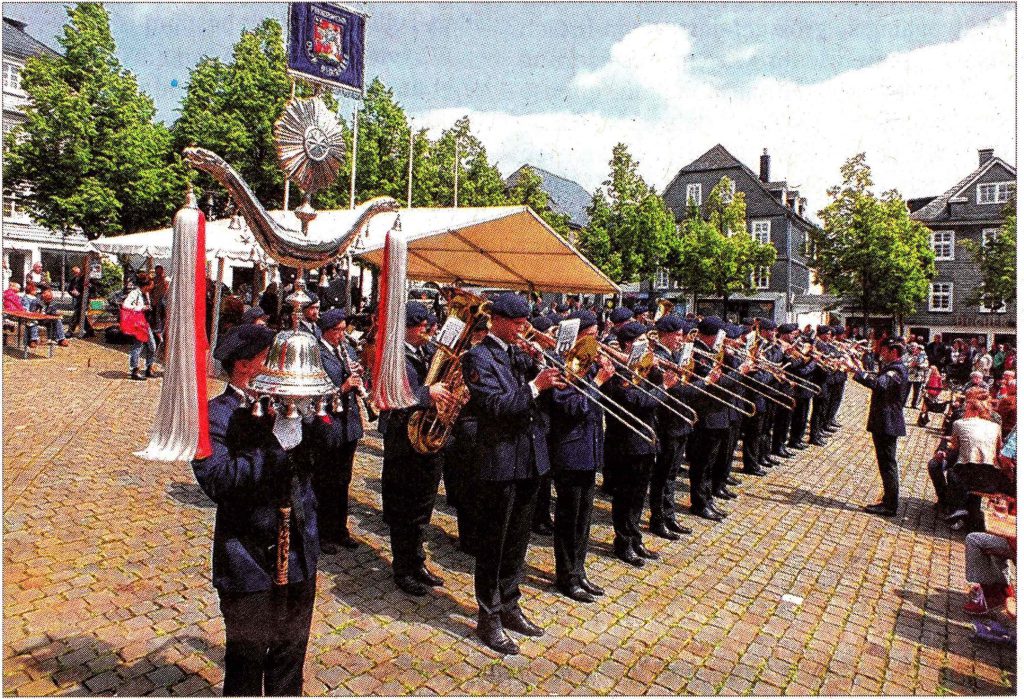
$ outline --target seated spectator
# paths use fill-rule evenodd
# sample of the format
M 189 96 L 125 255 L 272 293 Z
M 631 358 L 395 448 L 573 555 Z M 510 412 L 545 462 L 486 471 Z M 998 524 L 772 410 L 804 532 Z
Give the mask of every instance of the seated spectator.
M 994 421 L 988 401 L 976 391 L 971 391 L 967 397 L 964 408 L 964 416 L 953 423 L 949 443 L 950 458 L 947 467 L 947 505 L 954 512 L 947 518 L 954 530 L 963 529 L 970 522 L 976 526 L 980 524 L 980 498 L 969 493 L 984 485 L 999 489 L 1005 487 L 996 471 L 996 457 L 1002 445 L 1001 426 Z M 956 452 L 956 461 L 952 461 L 952 452 Z
M 965 559 L 966 579 L 971 585 L 964 611 L 969 614 L 978 615 L 988 613 L 1003 606 L 1014 593 L 1007 576 L 1007 562 L 1016 557 L 1016 540 L 986 532 L 973 532 L 968 534 L 965 540 Z
M 38 298 L 34 298 L 26 309 L 30 311 L 50 315 L 59 316 L 53 321 L 40 321 L 48 326 L 48 335 L 51 341 L 56 341 L 59 346 L 64 347 L 69 345 L 59 310 L 54 303 L 53 291 L 48 287 L 44 287 Z M 34 348 L 38 345 L 40 337 L 40 324 L 32 323 L 28 326 L 29 334 L 29 346 Z
M 1016 423 L 1016 391 L 1015 372 L 1007 371 L 1004 375 L 998 395 L 995 411 L 1000 417 L 1002 422 L 1002 435 L 1004 440 L 1015 427 Z
M 25 309 L 22 298 L 21 290 L 21 286 L 18 282 L 11 281 L 3 294 L 3 307 L 5 311 L 24 311 Z

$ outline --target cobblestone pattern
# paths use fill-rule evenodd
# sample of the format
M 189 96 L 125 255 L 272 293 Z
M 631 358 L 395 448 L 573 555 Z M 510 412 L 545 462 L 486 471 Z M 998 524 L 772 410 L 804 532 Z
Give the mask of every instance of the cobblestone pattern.
M 521 639 L 522 656 L 499 659 L 472 637 L 475 613 L 471 558 L 455 550 L 453 512 L 440 500 L 427 536 L 430 565 L 446 583 L 423 598 L 406 597 L 391 584 L 389 543 L 380 513 L 380 444 L 371 435 L 360 449 L 352 489 L 352 528 L 362 547 L 322 559 L 306 676 L 305 693 L 374 695 L 675 694 L 1015 694 L 1016 651 L 975 641 L 968 618 L 959 610 L 964 600 L 963 539 L 935 519 L 925 463 L 936 438 L 915 426 L 900 444 L 903 495 L 899 518 L 890 520 L 863 514 L 858 506 L 874 500 L 880 486 L 869 439 L 863 428 L 866 392 L 851 384 L 840 420 L 846 424 L 825 449 L 809 449 L 763 478 L 746 477 L 726 522 L 718 524 L 684 518 L 696 533 L 680 542 L 645 538 L 663 559 L 636 570 L 613 558 L 609 502 L 598 499 L 588 570 L 609 594 L 593 605 L 575 603 L 554 592 L 551 538 L 536 538 L 530 550 L 522 607 L 548 631 L 541 639 Z M 223 626 L 208 571 L 214 507 L 197 488 L 188 465 L 143 462 L 132 454 L 144 445 L 161 383 L 127 381 L 127 353 L 101 344 L 78 341 L 47 359 L 3 355 L 4 692 L 12 695 L 103 694 L 209 695 L 219 693 L 223 672 Z

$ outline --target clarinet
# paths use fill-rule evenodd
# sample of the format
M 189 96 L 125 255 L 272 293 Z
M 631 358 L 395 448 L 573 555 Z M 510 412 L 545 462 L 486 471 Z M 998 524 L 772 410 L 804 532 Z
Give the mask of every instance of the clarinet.
M 357 389 L 357 395 L 363 403 L 366 410 L 368 420 L 372 421 L 376 419 L 377 413 L 372 404 L 369 394 L 364 385 Z M 361 375 L 363 370 L 362 366 L 352 359 L 346 348 L 344 353 L 349 371 L 354 375 Z

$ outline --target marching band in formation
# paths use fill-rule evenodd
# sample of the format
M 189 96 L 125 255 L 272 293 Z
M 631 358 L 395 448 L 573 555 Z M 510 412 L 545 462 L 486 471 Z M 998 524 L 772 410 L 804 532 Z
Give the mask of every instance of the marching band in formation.
M 676 486 L 685 464 L 689 477 L 689 514 L 715 523 L 729 516 L 725 503 L 738 497 L 732 457 L 742 442 L 742 474 L 757 477 L 809 445 L 819 445 L 834 431 L 848 373 L 860 369 L 857 345 L 845 341 L 843 327 L 819 326 L 814 338 L 802 336 L 797 326 L 759 318 L 736 325 L 715 317 L 682 317 L 661 303 L 655 320 L 648 320 L 648 308 L 614 308 L 601 335 L 597 315 L 586 309 L 531 319 L 531 306 L 522 295 L 506 292 L 488 300 L 458 289 L 446 294 L 453 333 L 418 300 L 406 302 L 405 373 L 416 402 L 412 407 L 381 411 L 378 428 L 383 436 L 382 509 L 390 534 L 394 583 L 404 592 L 417 597 L 445 581 L 428 567 L 423 543 L 441 482 L 456 513 L 460 549 L 475 556 L 474 584 L 478 608 L 477 637 L 501 655 L 519 652 L 513 635 L 540 636 L 544 633 L 521 609 L 519 588 L 532 529 L 550 519 L 550 488 L 555 490 L 553 542 L 557 590 L 580 603 L 593 602 L 605 592 L 587 576 L 586 563 L 598 471 L 611 502 L 615 556 L 639 568 L 660 556 L 644 545 L 643 509 L 649 504 L 648 532 L 673 541 L 692 532 L 681 520 Z M 214 352 L 230 377 L 226 392 L 209 403 L 213 455 L 192 462 L 199 484 L 217 504 L 212 578 L 221 598 L 227 637 L 225 694 L 299 694 L 314 597 L 317 555 L 359 546 L 347 527 L 348 493 L 356 447 L 363 434 L 359 397 L 366 398 L 361 366 L 346 335 L 346 315 L 336 308 L 321 315 L 315 298 L 296 327 L 317 337 L 323 367 L 340 391 L 329 413 L 304 420 L 300 437 L 280 432 L 271 417 L 249 409 L 243 389 L 266 358 L 275 333 L 260 325 L 243 325 L 226 334 Z M 277 525 L 282 486 L 292 508 L 286 584 L 273 585 L 275 561 L 281 550 Z

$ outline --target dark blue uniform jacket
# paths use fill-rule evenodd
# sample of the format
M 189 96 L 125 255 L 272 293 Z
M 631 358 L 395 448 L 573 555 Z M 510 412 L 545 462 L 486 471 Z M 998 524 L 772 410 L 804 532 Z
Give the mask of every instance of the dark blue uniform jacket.
M 557 472 L 565 470 L 586 471 L 597 471 L 604 465 L 604 441 L 603 412 L 594 401 L 572 388 L 552 389 L 551 406 L 551 426 L 548 438 L 552 468 Z M 592 366 L 586 380 L 577 380 L 576 385 L 590 396 L 599 396 L 599 389 L 591 382 L 597 373 L 597 366 Z M 610 416 L 608 422 L 615 421 Z
M 908 379 L 907 369 L 901 360 L 883 366 L 876 377 L 859 371 L 854 377 L 856 381 L 872 390 L 866 431 L 889 436 L 906 436 L 906 429 L 903 408 L 903 392 Z
M 415 410 L 432 406 L 428 387 L 424 383 L 430 364 L 406 346 L 405 361 L 406 373 L 409 385 L 417 399 L 416 405 L 405 409 L 382 411 L 379 420 L 380 430 L 383 436 L 384 458 L 402 458 L 415 453 L 408 437 L 407 427 L 409 418 Z
M 350 391 L 341 395 L 342 412 L 338 413 L 329 410 L 330 423 L 326 425 L 327 448 L 335 448 L 346 442 L 356 441 L 364 435 L 358 403 L 358 395 L 356 391 Z M 352 375 L 348 363 L 336 354 L 334 349 L 321 340 L 320 345 L 321 360 L 323 367 L 335 385 L 339 387 Z M 344 341 L 339 344 L 340 351 L 346 353 L 350 361 L 356 361 L 355 352 Z

